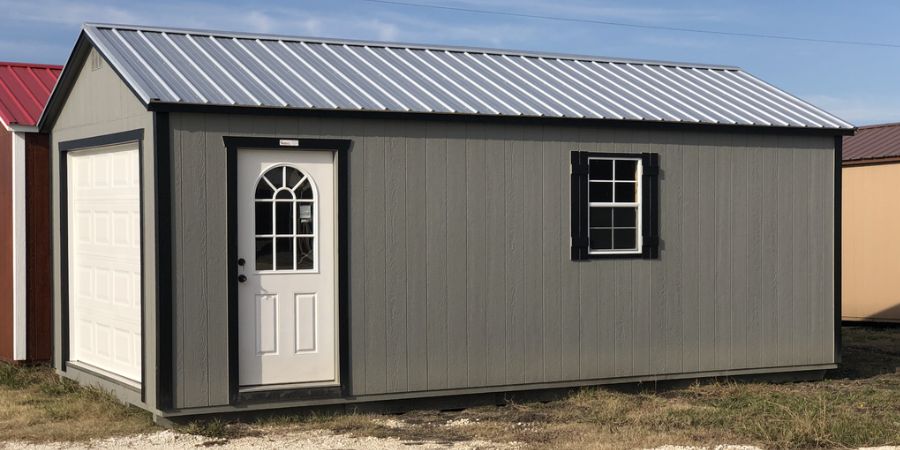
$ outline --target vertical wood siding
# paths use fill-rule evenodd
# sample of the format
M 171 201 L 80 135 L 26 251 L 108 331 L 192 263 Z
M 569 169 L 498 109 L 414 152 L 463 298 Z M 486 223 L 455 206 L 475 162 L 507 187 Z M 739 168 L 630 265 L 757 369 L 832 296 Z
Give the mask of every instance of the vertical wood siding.
M 832 363 L 833 357 L 833 220 L 833 138 L 578 127 L 494 125 L 490 124 L 173 114 L 173 214 L 176 293 L 179 408 L 227 403 L 225 336 L 225 207 L 223 135 L 353 139 L 350 161 L 350 384 L 353 396 L 600 378 Z M 660 198 L 660 259 L 570 261 L 570 152 L 576 150 L 631 153 L 659 152 L 661 165 Z

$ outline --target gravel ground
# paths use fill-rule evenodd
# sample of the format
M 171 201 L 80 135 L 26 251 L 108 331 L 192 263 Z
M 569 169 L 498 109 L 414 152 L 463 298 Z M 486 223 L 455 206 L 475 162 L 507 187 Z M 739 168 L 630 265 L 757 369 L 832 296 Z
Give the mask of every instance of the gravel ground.
M 505 450 L 515 450 L 521 447 L 515 443 L 501 444 L 483 441 L 472 441 L 449 443 L 404 441 L 389 438 L 385 439 L 369 437 L 357 438 L 344 435 L 337 435 L 325 430 L 294 433 L 272 433 L 268 435 L 236 438 L 236 439 L 216 439 L 193 435 L 178 433 L 171 430 L 150 434 L 90 441 L 85 443 L 61 443 L 39 444 L 16 442 L 0 444 L 1 450 L 55 450 L 59 449 L 74 450 L 117 449 L 152 450 L 157 449 L 187 450 L 207 447 L 224 450 L 255 449 L 346 450 L 486 450 L 490 449 Z M 720 445 L 713 447 L 696 447 L 668 445 L 649 450 L 763 450 L 758 447 L 741 445 Z M 881 447 L 862 448 L 858 450 L 900 450 L 900 447 L 886 446 Z
M 484 450 L 489 449 L 514 450 L 520 447 L 514 443 L 503 444 L 481 441 L 472 441 L 449 443 L 402 441 L 398 439 L 358 438 L 342 435 L 336 435 L 328 431 L 319 431 L 292 433 L 271 433 L 267 435 L 237 438 L 224 440 L 179 433 L 169 430 L 157 433 L 92 441 L 83 443 L 60 443 L 36 444 L 17 442 L 0 444 L 1 450 L 46 450 L 65 449 L 69 450 L 106 449 L 130 449 L 141 450 L 170 449 L 196 449 L 205 447 L 224 450 L 253 449 L 278 449 L 323 450 L 342 449 L 351 450 L 413 450 L 418 449 L 439 450 Z

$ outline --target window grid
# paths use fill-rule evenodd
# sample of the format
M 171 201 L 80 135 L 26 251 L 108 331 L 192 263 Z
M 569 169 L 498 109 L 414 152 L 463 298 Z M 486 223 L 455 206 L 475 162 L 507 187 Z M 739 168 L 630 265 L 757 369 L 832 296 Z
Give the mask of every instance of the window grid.
M 300 170 L 289 166 L 277 166 L 268 170 L 257 182 L 255 204 L 257 204 L 254 237 L 257 246 L 256 273 L 308 272 L 317 270 L 317 259 L 314 252 L 317 232 L 315 221 L 317 216 L 315 195 L 310 178 Z M 288 248 L 292 260 L 287 268 L 283 266 L 284 259 L 279 259 L 279 242 L 290 240 Z M 281 229 L 287 221 L 281 216 L 286 213 L 289 218 L 289 230 Z M 262 210 L 263 216 L 261 221 L 259 205 L 272 205 Z M 312 230 L 297 230 L 302 223 Z M 261 224 L 271 233 L 260 232 Z M 289 205 L 289 209 L 279 208 L 279 205 Z M 270 214 L 269 222 L 265 221 L 266 213 Z M 267 265 L 271 268 L 258 269 Z M 267 245 L 271 247 L 270 251 L 266 249 Z M 298 199 L 298 188 L 301 195 Z M 297 267 L 301 264 L 308 267 Z M 267 194 L 266 188 L 272 192 Z
M 642 207 L 641 203 L 642 193 L 641 179 L 643 172 L 642 162 L 641 158 L 609 157 L 588 157 L 588 168 L 592 161 L 611 161 L 611 172 L 609 177 L 597 177 L 597 173 L 589 168 L 588 183 L 588 213 L 587 217 L 589 236 L 596 237 L 600 232 L 609 231 L 611 248 L 607 249 L 594 248 L 596 242 L 592 242 L 588 249 L 588 253 L 609 255 L 622 254 L 640 254 L 642 230 Z M 633 226 L 615 226 L 616 211 L 622 211 L 628 209 L 633 209 Z M 635 164 L 634 179 L 619 179 L 617 163 L 626 161 Z M 633 235 L 634 245 L 627 248 L 616 248 L 616 230 L 621 230 Z M 617 190 L 620 185 L 633 185 L 634 201 L 617 201 Z M 601 215 L 598 208 L 606 209 L 611 211 L 608 226 L 603 226 L 599 223 L 592 223 Z M 610 201 L 593 201 L 597 195 L 606 196 L 602 193 L 602 184 L 609 184 L 611 188 L 609 195 Z M 621 192 L 622 196 L 627 197 L 627 193 Z M 597 184 L 600 188 L 591 186 Z

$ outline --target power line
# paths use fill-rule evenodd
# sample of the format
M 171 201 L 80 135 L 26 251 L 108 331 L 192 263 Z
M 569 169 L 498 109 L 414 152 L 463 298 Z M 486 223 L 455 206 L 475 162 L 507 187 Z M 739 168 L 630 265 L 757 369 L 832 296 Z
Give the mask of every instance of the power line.
M 445 10 L 528 18 L 604 25 L 672 31 L 720 35 L 757 38 L 840 44 L 900 48 L 900 44 L 894 44 L 852 41 L 831 40 L 785 36 L 744 33 L 705 30 L 671 27 L 634 24 L 584 19 L 547 16 L 528 14 L 474 9 L 434 5 L 411 3 L 389 0 L 360 0 L 365 2 Z

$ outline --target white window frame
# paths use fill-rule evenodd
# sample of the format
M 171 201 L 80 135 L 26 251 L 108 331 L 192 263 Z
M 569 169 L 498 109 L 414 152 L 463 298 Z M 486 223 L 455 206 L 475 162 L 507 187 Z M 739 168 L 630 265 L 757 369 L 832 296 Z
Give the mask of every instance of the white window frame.
M 642 179 L 643 171 L 643 160 L 639 154 L 634 157 L 625 157 L 589 156 L 587 160 L 589 166 L 591 161 L 596 160 L 610 160 L 615 161 L 624 160 L 637 162 L 636 180 L 634 182 L 636 186 L 635 202 L 615 202 L 615 183 L 630 181 L 604 180 L 599 180 L 595 181 L 591 180 L 589 173 L 587 176 L 587 191 L 589 196 L 591 183 L 613 182 L 613 202 L 590 202 L 588 199 L 588 213 L 584 219 L 587 223 L 588 236 L 590 236 L 591 225 L 590 224 L 590 207 L 637 207 L 635 249 L 622 250 L 612 249 L 594 249 L 588 244 L 588 254 L 593 255 L 641 255 L 643 243 L 642 229 L 643 215 L 642 205 L 643 187 Z M 613 178 L 615 178 L 615 162 L 613 168 Z

